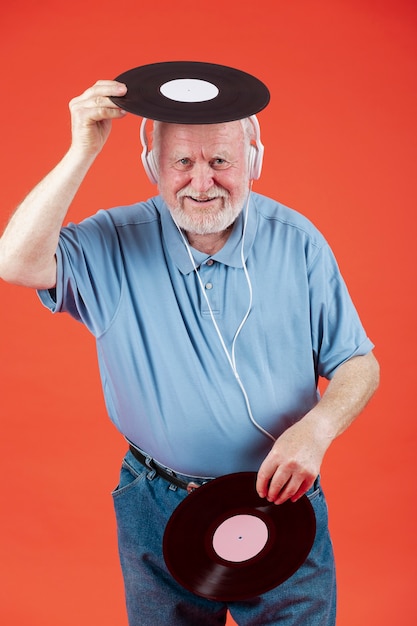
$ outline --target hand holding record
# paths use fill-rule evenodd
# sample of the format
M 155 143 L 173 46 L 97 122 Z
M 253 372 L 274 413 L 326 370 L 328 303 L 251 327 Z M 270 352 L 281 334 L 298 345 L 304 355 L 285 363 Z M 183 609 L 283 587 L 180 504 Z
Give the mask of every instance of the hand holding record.
M 256 472 L 242 472 L 217 478 L 192 492 L 175 510 L 166 527 L 163 544 L 165 562 L 172 575 L 183 587 L 196 594 L 209 599 L 228 602 L 246 599 L 266 592 L 288 579 L 304 562 L 314 542 L 316 525 L 314 511 L 306 495 L 294 503 L 288 501 L 279 506 L 267 502 L 258 496 L 255 488 Z
M 109 98 L 126 95 L 127 86 L 114 80 L 100 80 L 78 97 L 73 98 L 69 104 L 71 115 L 72 139 L 72 149 L 84 155 L 96 157 L 104 145 L 110 133 L 112 121 L 125 116 L 126 111 L 122 109 Z
M 257 490 L 259 494 L 279 506 L 288 499 L 295 501 L 309 490 L 319 473 L 323 457 L 331 441 L 326 431 L 322 432 L 317 426 L 317 420 L 308 414 L 304 418 L 294 424 L 281 434 L 275 442 L 270 451 L 259 468 L 257 480 Z

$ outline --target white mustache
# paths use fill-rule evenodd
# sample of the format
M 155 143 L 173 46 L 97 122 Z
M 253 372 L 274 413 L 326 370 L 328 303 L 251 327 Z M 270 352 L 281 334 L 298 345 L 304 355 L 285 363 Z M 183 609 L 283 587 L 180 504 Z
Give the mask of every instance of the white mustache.
M 214 187 L 210 189 L 204 193 L 196 192 L 191 186 L 187 186 L 177 192 L 177 198 L 187 197 L 185 196 L 191 197 L 196 200 L 204 201 L 205 200 L 210 200 L 219 197 L 227 198 L 229 195 L 227 191 L 220 187 Z

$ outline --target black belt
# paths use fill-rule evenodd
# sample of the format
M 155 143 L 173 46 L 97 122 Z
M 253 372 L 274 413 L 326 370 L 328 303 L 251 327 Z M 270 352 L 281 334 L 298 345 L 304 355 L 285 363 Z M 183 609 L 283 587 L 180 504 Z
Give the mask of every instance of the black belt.
M 199 484 L 192 481 L 186 481 L 181 479 L 174 473 L 172 473 L 159 464 L 151 458 L 145 455 L 132 445 L 130 445 L 129 449 L 133 456 L 144 466 L 155 472 L 155 474 L 159 476 L 168 482 L 190 493 L 203 484 L 204 483 Z

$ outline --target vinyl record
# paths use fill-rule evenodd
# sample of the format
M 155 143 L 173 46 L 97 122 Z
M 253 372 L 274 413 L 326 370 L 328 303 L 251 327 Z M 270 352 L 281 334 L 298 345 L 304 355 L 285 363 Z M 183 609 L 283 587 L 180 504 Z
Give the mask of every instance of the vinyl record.
M 226 122 L 245 118 L 257 113 L 268 104 L 270 97 L 269 91 L 263 83 L 253 76 L 237 69 L 221 65 L 189 61 L 172 61 L 146 65 L 131 69 L 119 75 L 114 79 L 127 85 L 128 90 L 126 96 L 110 98 L 119 107 L 131 113 L 155 120 L 166 122 L 186 124 L 204 124 Z
M 266 592 L 282 583 L 295 573 L 308 556 L 315 538 L 316 524 L 313 508 L 306 495 L 294 503 L 288 501 L 280 505 L 274 505 L 259 497 L 255 489 L 256 472 L 242 472 L 221 477 L 209 482 L 192 492 L 175 510 L 167 524 L 164 535 L 163 548 L 165 562 L 172 576 L 186 589 L 208 599 L 227 602 L 247 599 Z

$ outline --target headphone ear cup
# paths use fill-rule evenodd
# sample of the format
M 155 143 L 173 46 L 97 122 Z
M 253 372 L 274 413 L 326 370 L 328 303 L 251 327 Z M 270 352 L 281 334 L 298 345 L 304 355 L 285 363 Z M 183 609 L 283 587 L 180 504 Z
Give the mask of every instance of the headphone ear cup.
M 152 151 L 148 149 L 148 143 L 147 139 L 146 130 L 147 118 L 143 118 L 140 128 L 140 136 L 142 147 L 141 160 L 146 173 L 152 184 L 156 184 L 158 180 L 158 169 L 156 160 Z
M 158 181 L 158 168 L 156 160 L 154 154 L 153 150 L 150 150 L 147 155 L 146 157 L 148 168 L 149 177 L 151 178 L 152 182 L 157 183 Z
M 255 172 L 256 154 L 256 149 L 254 145 L 252 143 L 249 148 L 249 159 L 248 166 L 249 176 L 250 180 L 252 180 L 256 177 L 254 176 Z
M 262 166 L 262 154 L 258 147 L 252 144 L 249 149 L 249 174 L 250 180 L 256 180 L 260 177 Z
M 264 147 L 261 141 L 260 132 L 260 127 L 256 115 L 252 115 L 249 119 L 253 126 L 255 134 L 254 141 L 251 145 L 249 149 L 249 174 L 250 180 L 256 180 L 260 178 L 262 168 L 264 151 Z

